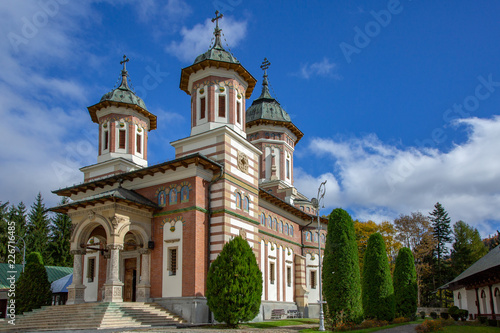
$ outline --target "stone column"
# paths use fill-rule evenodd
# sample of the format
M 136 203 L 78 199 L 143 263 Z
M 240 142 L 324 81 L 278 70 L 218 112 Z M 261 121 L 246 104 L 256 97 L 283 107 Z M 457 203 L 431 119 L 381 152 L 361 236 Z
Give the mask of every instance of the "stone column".
M 82 256 L 85 255 L 86 251 L 82 249 L 77 250 L 71 250 L 71 254 L 74 256 L 73 277 L 73 281 L 71 285 L 67 287 L 68 291 L 68 299 L 66 303 L 67 305 L 74 304 L 85 303 L 84 296 L 84 291 L 86 287 L 83 283 L 83 273 Z
M 277 174 L 276 157 L 274 153 L 272 153 L 271 156 L 271 176 L 270 180 L 276 180 L 278 179 Z
M 150 280 L 150 250 L 145 248 L 138 250 L 141 255 L 141 271 L 140 282 L 137 287 L 137 302 L 150 302 L 150 287 L 151 289 Z
M 123 284 L 119 278 L 119 272 L 120 252 L 123 248 L 123 245 L 117 244 L 112 244 L 107 246 L 107 248 L 110 253 L 110 258 L 108 262 L 108 274 L 106 282 L 104 285 L 105 294 L 104 301 L 107 302 L 123 302 L 122 292 L 123 288 Z

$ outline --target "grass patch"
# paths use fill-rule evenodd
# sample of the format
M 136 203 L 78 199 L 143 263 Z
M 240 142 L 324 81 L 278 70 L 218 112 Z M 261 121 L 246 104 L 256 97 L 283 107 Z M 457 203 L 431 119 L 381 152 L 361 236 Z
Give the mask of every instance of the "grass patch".
M 363 329 L 345 331 L 343 332 L 352 333 L 365 333 L 376 332 L 385 329 L 412 324 L 419 324 L 423 322 L 423 321 L 424 320 L 420 319 L 415 321 L 403 323 L 395 324 L 391 324 L 386 326 L 380 327 L 375 327 Z M 315 328 L 311 329 L 305 329 L 300 331 L 300 333 L 318 332 L 318 328 Z M 337 332 L 335 331 L 330 331 L 328 330 L 324 332 Z
M 468 326 L 470 325 L 464 326 L 458 326 L 453 325 L 453 326 L 445 326 L 443 332 L 454 333 L 497 333 L 500 331 L 499 328 L 494 327 L 482 326 Z
M 247 323 L 240 326 L 243 326 L 253 328 L 270 328 L 286 326 L 291 326 L 305 324 L 319 324 L 319 320 L 318 319 L 306 318 L 299 318 L 295 319 L 288 319 L 268 321 L 253 323 Z

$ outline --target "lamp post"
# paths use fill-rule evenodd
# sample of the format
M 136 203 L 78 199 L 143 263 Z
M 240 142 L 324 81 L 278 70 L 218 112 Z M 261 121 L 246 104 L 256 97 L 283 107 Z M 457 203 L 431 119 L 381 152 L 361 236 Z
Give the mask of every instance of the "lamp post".
M 25 255 L 26 245 L 23 237 L 19 236 L 15 236 L 18 237 L 18 242 L 17 240 L 16 245 L 19 241 L 19 239 L 23 241 L 23 263 L 22 261 L 23 267 L 23 271 L 24 273 L 25 265 Z M 15 249 L 20 253 L 20 251 L 18 247 L 17 248 L 17 245 Z
M 324 322 L 323 302 L 322 291 L 322 282 L 321 245 L 321 237 L 320 233 L 321 229 L 319 212 L 320 210 L 320 201 L 324 199 L 324 196 L 326 192 L 326 180 L 321 183 L 318 189 L 318 193 L 317 198 L 313 198 L 311 201 L 316 210 L 317 215 L 318 229 L 318 258 L 319 262 L 318 266 L 319 284 L 319 302 L 320 306 L 319 323 L 319 331 L 325 331 Z

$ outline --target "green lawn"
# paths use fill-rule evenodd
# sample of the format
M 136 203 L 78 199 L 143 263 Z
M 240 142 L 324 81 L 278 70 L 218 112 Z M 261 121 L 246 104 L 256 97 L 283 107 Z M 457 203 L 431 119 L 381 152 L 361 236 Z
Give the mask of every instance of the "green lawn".
M 254 328 L 269 328 L 285 326 L 289 326 L 305 324 L 318 324 L 319 320 L 317 319 L 305 318 L 300 318 L 296 319 L 287 319 L 271 321 L 267 321 L 254 323 L 247 323 L 240 326 L 244 326 Z
M 396 327 L 405 325 L 410 324 L 415 324 L 423 322 L 423 320 L 419 320 L 417 321 L 405 323 L 393 324 L 382 327 L 375 327 L 363 329 L 349 331 L 345 331 L 345 332 L 350 333 L 367 333 L 379 331 L 384 329 Z M 300 332 L 308 333 L 309 332 L 318 332 L 317 328 L 313 329 L 309 329 L 301 330 Z M 325 332 L 333 332 L 328 330 Z
M 444 327 L 444 331 L 442 332 L 455 333 L 498 333 L 500 332 L 500 328 L 484 326 L 446 326 L 448 327 Z

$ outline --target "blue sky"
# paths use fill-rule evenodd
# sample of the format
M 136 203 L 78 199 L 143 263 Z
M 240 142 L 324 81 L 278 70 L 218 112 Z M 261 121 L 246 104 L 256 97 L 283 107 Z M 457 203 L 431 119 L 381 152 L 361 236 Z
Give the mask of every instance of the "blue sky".
M 149 164 L 174 159 L 174 150 L 168 143 L 190 135 L 189 96 L 179 89 L 180 71 L 210 46 L 213 28 L 210 20 L 217 8 L 225 15 L 220 24 L 229 48 L 248 71 L 259 81 L 248 104 L 259 95 L 262 72 L 259 67 L 265 56 L 271 61 L 269 76 L 272 92 L 305 135 L 295 149 L 295 186 L 311 198 L 322 180 L 328 179 L 325 212 L 339 206 L 348 209 L 356 219 L 380 222 L 414 211 L 429 212 L 438 200 L 446 208 L 453 222 L 461 219 L 478 228 L 483 236 L 493 233 L 500 226 L 500 82 L 499 3 L 495 1 L 307 1 L 295 2 L 226 0 L 208 1 L 104 1 L 33 0 L 0 2 L 0 113 L 2 117 L 0 136 L 4 151 L 0 160 L 0 201 L 32 203 L 37 192 L 41 191 L 48 206 L 55 205 L 59 199 L 49 191 L 83 181 L 80 167 L 96 163 L 97 125 L 91 122 L 86 108 L 94 104 L 118 82 L 121 67 L 119 63 L 124 53 L 131 59 L 127 66 L 133 86 L 151 111 L 158 116 L 158 130 L 151 132 L 149 143 Z

